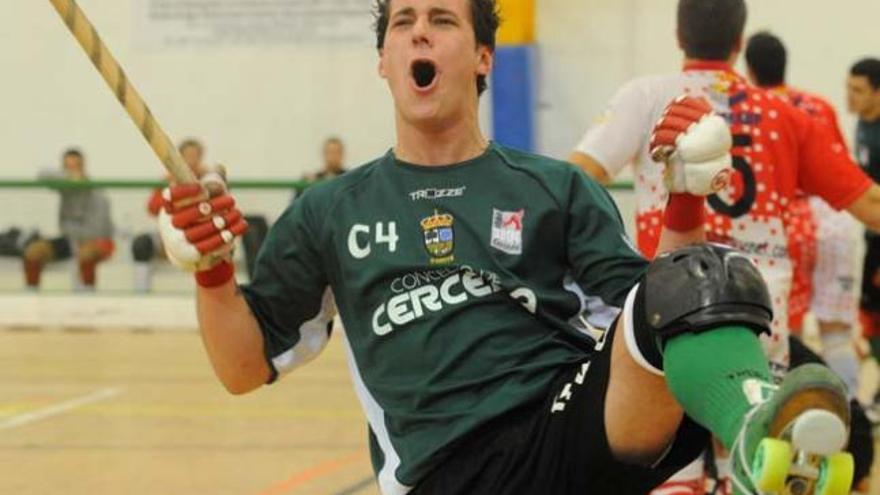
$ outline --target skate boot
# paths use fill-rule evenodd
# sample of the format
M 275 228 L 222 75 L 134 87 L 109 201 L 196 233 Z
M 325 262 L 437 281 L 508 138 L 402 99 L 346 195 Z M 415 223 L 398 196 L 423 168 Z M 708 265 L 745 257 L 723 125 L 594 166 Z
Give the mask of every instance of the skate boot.
M 809 364 L 793 369 L 777 387 L 756 380 L 745 383 L 745 392 L 754 406 L 746 416 L 742 428 L 731 449 L 733 487 L 735 495 L 849 495 L 854 473 L 853 457 L 843 450 L 848 439 L 849 409 L 844 383 L 825 366 Z

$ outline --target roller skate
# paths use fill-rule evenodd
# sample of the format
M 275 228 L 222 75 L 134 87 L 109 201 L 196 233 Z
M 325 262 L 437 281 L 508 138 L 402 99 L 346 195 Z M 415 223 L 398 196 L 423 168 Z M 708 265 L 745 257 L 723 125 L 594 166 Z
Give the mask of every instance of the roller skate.
M 848 439 L 849 407 L 843 382 L 824 366 L 809 364 L 793 369 L 778 387 L 755 381 L 745 383 L 746 393 L 755 405 L 746 416 L 742 428 L 731 449 L 733 489 L 735 495 L 849 495 L 854 473 L 853 457 L 843 450 Z

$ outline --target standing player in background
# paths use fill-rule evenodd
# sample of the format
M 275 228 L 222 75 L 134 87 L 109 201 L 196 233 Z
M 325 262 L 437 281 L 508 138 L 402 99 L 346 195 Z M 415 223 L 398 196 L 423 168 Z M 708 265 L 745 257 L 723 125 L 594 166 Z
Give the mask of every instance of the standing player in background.
M 787 209 L 799 190 L 824 197 L 834 208 L 849 210 L 864 223 L 875 226 L 876 207 L 880 204 L 880 189 L 867 180 L 826 128 L 774 95 L 752 86 L 731 68 L 742 47 L 746 8 L 744 0 L 680 0 L 678 26 L 679 44 L 685 52 L 684 70 L 677 74 L 641 78 L 628 83 L 614 96 L 605 117 L 588 131 L 570 159 L 601 182 L 607 182 L 629 164 L 635 167 L 638 246 L 648 258 L 655 256 L 669 189 L 663 168 L 652 161 L 649 145 L 653 123 L 661 117 L 666 101 L 681 93 L 704 97 L 713 104 L 715 111 L 727 119 L 734 135 L 734 176 L 730 187 L 708 198 L 705 231 L 710 240 L 731 245 L 746 252 L 757 264 L 768 283 L 774 302 L 774 336 L 766 342 L 774 370 L 782 372 L 787 368 L 786 336 L 788 332 L 787 303 L 790 291 L 792 274 L 786 225 L 792 219 Z
M 858 321 L 859 291 L 855 275 L 859 265 L 853 245 L 857 242 L 861 228 L 848 212 L 835 210 L 819 197 L 807 197 L 801 194 L 791 205 L 789 236 L 792 259 L 794 263 L 794 279 L 789 317 L 792 331 L 799 334 L 805 313 L 811 308 L 817 320 L 822 342 L 822 359 L 847 383 L 854 412 L 863 417 L 862 408 L 855 399 L 859 386 L 859 360 L 856 350 L 853 332 Z M 841 148 L 846 147 L 833 106 L 823 98 L 786 84 L 787 51 L 780 38 L 768 32 L 761 32 L 749 37 L 745 55 L 750 80 L 757 86 L 775 94 L 831 130 L 836 141 Z M 856 481 L 869 473 L 873 457 L 873 443 L 869 428 L 863 430 L 860 423 L 854 423 L 850 446 L 858 464 Z M 810 225 L 816 223 L 815 237 L 811 240 Z M 814 241 L 816 250 L 815 257 L 807 251 Z M 799 222 L 797 214 L 803 214 Z
M 705 216 L 705 230 L 709 240 L 737 247 L 754 260 L 769 286 L 774 308 L 773 334 L 763 342 L 777 381 L 789 366 L 787 305 L 791 287 L 792 269 L 789 254 L 788 226 L 791 219 L 787 209 L 799 190 L 821 196 L 838 209 L 849 209 L 857 218 L 875 227 L 880 209 L 880 187 L 871 183 L 835 142 L 830 132 L 798 110 L 769 93 L 751 86 L 731 68 L 742 48 L 747 11 L 743 0 L 680 0 L 678 7 L 678 44 L 686 54 L 682 73 L 637 79 L 625 85 L 612 99 L 607 113 L 588 132 L 569 159 L 604 184 L 630 164 L 635 168 L 638 246 L 648 258 L 655 256 L 672 183 L 663 168 L 652 160 L 651 144 L 653 124 L 662 117 L 667 100 L 683 93 L 706 98 L 729 123 L 734 136 L 734 177 L 730 186 L 708 198 Z
M 114 251 L 113 233 L 114 229 L 111 217 L 109 201 L 102 191 L 94 188 L 75 189 L 71 188 L 63 188 L 58 190 L 62 198 L 59 208 L 59 224 L 62 237 L 54 239 L 36 239 L 26 246 L 23 256 L 23 266 L 27 288 L 36 289 L 40 286 L 42 270 L 47 263 L 66 259 L 74 255 L 78 265 L 78 277 L 76 289 L 94 291 L 96 283 L 96 270 L 97 264 L 109 258 Z M 62 173 L 52 172 L 40 175 L 42 179 L 59 179 L 71 181 L 87 181 L 85 158 L 81 150 L 70 148 L 62 154 Z
M 873 58 L 867 58 L 856 63 L 851 69 L 847 85 L 848 109 L 859 118 L 856 135 L 855 148 L 857 160 L 865 170 L 875 181 L 880 180 L 880 60 Z M 880 361 L 880 228 L 869 229 L 865 233 L 866 251 L 862 280 L 861 317 L 865 337 L 869 340 L 874 358 Z M 873 420 L 880 422 L 880 390 L 874 399 Z
M 794 264 L 794 279 L 789 317 L 791 330 L 799 334 L 804 315 L 810 307 L 817 319 L 822 340 L 822 356 L 829 365 L 847 384 L 852 398 L 858 392 L 859 363 L 853 340 L 853 330 L 858 320 L 858 289 L 855 278 L 858 263 L 852 246 L 858 237 L 859 225 L 846 211 L 837 212 L 819 197 L 808 198 L 802 194 L 792 203 L 789 240 Z M 756 85 L 778 96 L 804 112 L 830 130 L 838 146 L 845 149 L 846 145 L 838 126 L 836 113 L 831 104 L 821 97 L 787 85 L 785 79 L 787 59 L 786 48 L 779 38 L 768 32 L 754 34 L 749 40 L 745 54 L 751 81 Z M 815 263 L 811 263 L 813 257 L 809 252 L 798 256 L 795 252 L 809 250 L 811 233 L 809 226 L 815 222 L 817 226 L 815 240 Z
M 676 188 L 662 217 L 660 251 L 672 251 L 650 264 L 631 248 L 618 213 L 608 194 L 571 165 L 487 142 L 478 125 L 478 102 L 493 64 L 498 18 L 493 0 L 379 0 L 376 29 L 380 74 L 387 82 L 394 100 L 396 144 L 388 153 L 361 168 L 307 190 L 274 225 L 259 258 L 254 282 L 238 288 L 228 250 L 245 226 L 230 194 L 210 196 L 197 184 L 166 189 L 159 227 L 171 258 L 195 273 L 200 331 L 219 380 L 233 393 L 247 393 L 310 361 L 325 347 L 336 306 L 343 319 L 353 380 L 368 420 L 373 466 L 384 494 L 583 493 L 643 494 L 696 456 L 708 440 L 707 428 L 736 452 L 735 477 L 739 494 L 755 494 L 759 484 L 777 491 L 789 471 L 783 443 L 763 440 L 795 431 L 798 447 L 833 455 L 844 443 L 848 415 L 843 384 L 823 366 L 806 366 L 791 374 L 776 388 L 756 334 L 769 331 L 771 302 L 759 273 L 745 256 L 727 247 L 701 244 L 704 196 L 729 177 L 731 133 L 700 98 L 683 98 L 671 104 L 652 147 L 667 160 Z M 848 455 L 830 457 L 830 494 L 844 494 L 849 489 Z M 869 185 L 858 169 L 850 178 Z

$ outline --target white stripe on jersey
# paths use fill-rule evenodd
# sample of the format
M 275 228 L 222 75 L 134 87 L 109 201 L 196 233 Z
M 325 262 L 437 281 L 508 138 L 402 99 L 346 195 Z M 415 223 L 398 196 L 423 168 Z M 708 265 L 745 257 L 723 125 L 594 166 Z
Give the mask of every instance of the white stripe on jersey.
M 372 430 L 383 453 L 384 459 L 384 464 L 379 472 L 378 479 L 378 484 L 383 495 L 405 495 L 413 488 L 398 482 L 395 472 L 402 462 L 391 441 L 385 422 L 385 413 L 365 384 L 361 375 L 350 344 L 347 338 L 344 337 L 347 359 L 355 390 Z
M 334 319 L 336 312 L 335 301 L 329 286 L 325 291 L 318 315 L 302 324 L 299 329 L 300 339 L 294 347 L 273 358 L 272 363 L 278 374 L 283 375 L 312 360 L 319 355 L 326 346 L 329 339 L 328 326 Z
M 620 313 L 620 308 L 609 305 L 599 296 L 587 296 L 583 290 L 570 276 L 566 276 L 563 287 L 577 297 L 580 303 L 580 307 L 578 313 L 567 321 L 575 330 L 588 336 L 594 340 L 598 350 L 602 347 L 606 333 L 614 323 Z

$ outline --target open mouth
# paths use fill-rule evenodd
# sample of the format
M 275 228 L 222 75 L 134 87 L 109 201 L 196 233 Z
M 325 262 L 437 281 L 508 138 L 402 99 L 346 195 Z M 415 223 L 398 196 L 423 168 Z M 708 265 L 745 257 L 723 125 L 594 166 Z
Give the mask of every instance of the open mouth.
M 411 73 L 416 85 L 419 89 L 425 89 L 430 87 L 436 79 L 437 75 L 437 69 L 433 62 L 422 60 L 413 62 L 411 69 Z

